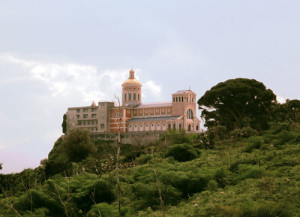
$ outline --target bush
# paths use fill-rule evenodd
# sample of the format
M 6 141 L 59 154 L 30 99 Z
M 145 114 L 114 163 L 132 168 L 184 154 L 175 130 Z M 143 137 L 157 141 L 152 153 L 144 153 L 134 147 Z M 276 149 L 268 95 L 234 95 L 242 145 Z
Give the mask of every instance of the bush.
M 210 180 L 208 184 L 208 187 L 207 187 L 209 191 L 211 191 L 216 192 L 218 189 L 218 183 L 214 180 Z
M 252 136 L 257 136 L 258 134 L 258 132 L 252 128 L 250 127 L 245 127 L 240 129 L 236 129 L 232 131 L 231 131 L 230 135 L 236 138 L 248 138 Z
M 206 188 L 209 181 L 210 180 L 206 177 L 202 176 L 194 177 L 190 175 L 191 176 L 187 175 L 183 176 L 179 176 L 170 184 L 172 185 L 181 192 L 183 197 L 186 198 L 189 196 L 193 195 L 195 193 L 203 191 Z
M 71 131 L 69 133 L 64 139 L 63 144 L 64 147 L 64 151 L 70 162 L 79 162 L 87 158 L 90 154 L 95 152 L 96 150 L 95 146 L 91 143 L 90 139 L 90 135 L 88 130 L 78 128 Z
M 173 146 L 169 148 L 169 149 L 166 156 L 170 156 L 174 157 L 175 160 L 182 162 L 189 161 L 194 159 L 198 157 L 199 156 L 197 155 L 201 153 L 195 149 L 192 145 L 186 144 L 177 144 Z
M 250 153 L 255 149 L 259 149 L 261 145 L 263 142 L 262 138 L 260 137 L 251 137 L 249 140 L 248 146 L 247 144 L 244 150 L 244 152 Z
M 118 208 L 112 205 L 105 203 L 101 203 L 99 204 L 93 205 L 91 210 L 88 212 L 87 216 L 94 217 L 102 216 L 103 217 L 119 217 Z M 101 212 L 101 216 L 100 214 Z
M 226 185 L 228 181 L 227 180 L 227 175 L 224 169 L 223 168 L 218 170 L 217 170 L 215 174 L 214 178 L 218 184 L 219 187 L 224 188 Z
M 115 193 L 114 195 L 113 189 L 114 189 L 112 185 L 105 182 L 105 181 L 100 180 L 96 182 L 91 192 L 90 192 L 91 194 L 94 190 L 95 192 L 95 199 L 97 203 L 102 202 L 109 202 L 107 203 L 113 202 L 116 198 Z
M 278 139 L 283 143 L 289 142 L 290 141 L 294 139 L 295 139 L 295 137 L 291 132 L 284 130 L 282 131 L 276 135 L 277 140 Z
M 37 190 L 29 190 L 16 201 L 15 208 L 19 210 L 26 211 L 30 211 L 31 209 L 35 210 L 41 208 L 46 208 L 50 211 L 50 215 L 57 215 L 64 214 L 64 210 L 60 202 L 50 197 L 45 193 Z

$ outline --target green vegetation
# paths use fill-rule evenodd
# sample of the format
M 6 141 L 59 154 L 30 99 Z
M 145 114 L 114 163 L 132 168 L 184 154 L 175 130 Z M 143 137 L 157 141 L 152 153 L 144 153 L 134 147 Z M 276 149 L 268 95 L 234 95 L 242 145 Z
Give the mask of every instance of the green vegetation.
M 231 79 L 220 83 L 208 90 L 198 101 L 199 106 L 203 109 L 202 116 L 206 121 L 206 126 L 209 128 L 213 126 L 223 126 L 229 130 L 240 129 L 244 127 L 250 127 L 261 130 L 268 128 L 268 121 L 270 121 L 269 113 L 270 111 L 270 107 L 276 99 L 276 97 L 272 90 L 266 88 L 264 84 L 253 79 L 236 78 L 238 79 Z
M 231 217 L 289 217 L 300 216 L 300 132 L 299 119 L 300 104 L 298 100 L 288 101 L 284 104 L 275 103 L 272 91 L 266 89 L 263 84 L 254 80 L 238 79 L 222 83 L 213 88 L 214 94 L 209 91 L 205 94 L 222 99 L 237 94 L 234 104 L 241 111 L 237 122 L 232 116 L 220 117 L 231 106 L 225 107 L 225 101 L 214 104 L 204 104 L 206 96 L 198 101 L 212 109 L 204 112 L 208 128 L 206 132 L 198 134 L 188 134 L 182 130 L 178 131 L 170 130 L 151 143 L 135 145 L 121 144 L 121 153 L 119 163 L 119 179 L 121 184 L 120 211 L 118 205 L 118 188 L 116 178 L 116 166 L 117 144 L 113 141 L 91 141 L 88 131 L 77 129 L 58 139 L 47 159 L 42 160 L 39 168 L 28 169 L 16 174 L 0 175 L 0 216 L 11 217 L 15 216 L 40 217 L 45 216 L 56 217 L 125 216 L 129 217 L 142 216 L 156 217 L 161 216 L 171 217 L 176 216 L 196 217 L 200 216 Z M 263 105 L 268 105 L 268 108 L 256 108 Z M 224 96 L 220 95 L 223 90 Z
M 67 131 L 67 116 L 65 113 L 63 116 L 62 128 L 62 132 L 65 134 Z
M 209 131 L 200 135 L 186 134 L 182 132 L 171 131 L 163 135 L 153 144 L 136 147 L 126 144 L 121 144 L 120 171 L 120 177 L 122 194 L 120 215 L 118 211 L 117 188 L 115 173 L 115 154 L 116 148 L 112 142 L 106 141 L 88 141 L 98 151 L 91 152 L 79 161 L 71 161 L 67 158 L 63 159 L 60 155 L 68 155 L 61 147 L 70 141 L 69 137 L 60 138 L 55 144 L 46 163 L 38 168 L 25 170 L 20 174 L 1 175 L 0 216 L 163 216 L 265 216 L 297 216 L 300 212 L 300 178 L 299 174 L 300 164 L 300 144 L 299 140 L 300 130 L 299 126 L 292 128 L 290 123 L 272 124 L 270 129 L 258 135 L 242 137 L 238 134 L 229 134 L 221 139 L 214 138 L 213 150 L 202 144 L 209 141 L 208 137 Z M 68 165 L 57 169 L 55 174 L 47 174 L 50 165 L 61 165 Z M 185 143 L 177 144 L 174 137 L 179 139 Z M 82 144 L 82 140 L 73 140 L 74 143 Z M 62 164 L 64 159 L 66 164 Z

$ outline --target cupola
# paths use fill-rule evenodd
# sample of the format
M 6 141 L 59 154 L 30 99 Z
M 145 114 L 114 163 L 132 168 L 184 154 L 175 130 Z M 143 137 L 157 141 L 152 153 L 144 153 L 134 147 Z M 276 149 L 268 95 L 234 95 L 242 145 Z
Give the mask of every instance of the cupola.
M 142 85 L 141 84 L 135 77 L 135 72 L 132 68 L 129 72 L 129 78 L 123 82 L 122 87 L 122 105 L 125 106 L 136 106 L 141 104 L 141 89 Z

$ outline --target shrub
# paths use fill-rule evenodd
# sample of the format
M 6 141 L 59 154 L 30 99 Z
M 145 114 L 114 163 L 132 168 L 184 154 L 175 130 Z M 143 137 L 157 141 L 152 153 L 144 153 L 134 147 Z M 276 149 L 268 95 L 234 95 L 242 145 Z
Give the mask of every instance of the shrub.
M 166 156 L 170 156 L 174 157 L 175 160 L 182 162 L 189 161 L 194 159 L 198 157 L 198 155 L 200 152 L 195 149 L 192 145 L 186 144 L 177 144 L 173 146 L 169 148 L 169 149 Z
M 277 140 L 278 139 L 283 143 L 289 142 L 290 141 L 294 139 L 295 139 L 295 137 L 291 132 L 284 130 L 282 131 L 276 135 Z
M 118 208 L 112 205 L 105 203 L 101 203 L 99 204 L 93 205 L 91 210 L 88 212 L 87 216 L 94 217 L 102 216 L 103 217 L 119 217 Z M 101 212 L 101 216 L 100 214 Z
M 244 152 L 250 153 L 255 149 L 259 149 L 261 145 L 263 142 L 262 138 L 260 137 L 251 137 L 249 140 L 248 146 L 247 144 L 244 150 Z
M 227 175 L 224 169 L 223 168 L 218 170 L 217 170 L 215 174 L 214 178 L 218 184 L 219 187 L 224 188 L 226 186 L 227 182 Z
M 236 138 L 248 138 L 252 136 L 257 136 L 258 134 L 258 132 L 252 128 L 250 127 L 243 127 L 245 128 L 237 129 L 233 130 L 230 134 L 232 136 Z
M 208 187 L 207 187 L 209 191 L 213 191 L 214 192 L 218 190 L 218 183 L 214 180 L 210 180 L 208 184 Z
M 41 208 L 47 208 L 50 212 L 51 215 L 55 215 L 64 214 L 64 210 L 60 202 L 50 197 L 45 193 L 37 190 L 29 190 L 16 201 L 15 208 L 19 210 L 23 210 L 24 211 L 33 209 L 34 210 Z
M 195 177 L 186 175 L 186 176 L 181 177 L 179 175 L 176 180 L 174 180 L 171 184 L 181 192 L 183 197 L 186 198 L 190 195 L 194 194 L 195 193 L 203 191 L 207 187 L 208 181 L 209 181 L 207 177 L 201 176 Z
M 83 160 L 88 157 L 91 153 L 95 152 L 96 150 L 95 146 L 91 143 L 90 139 L 90 135 L 88 130 L 78 128 L 71 131 L 69 133 L 65 138 L 63 142 L 64 147 L 64 151 L 70 162 L 79 162 Z
M 95 198 L 96 202 L 107 202 L 109 203 L 114 201 L 116 197 L 113 191 L 114 188 L 113 187 L 111 184 L 109 184 L 102 180 L 100 180 L 96 182 L 91 192 L 89 193 L 92 193 L 92 191 L 95 191 Z

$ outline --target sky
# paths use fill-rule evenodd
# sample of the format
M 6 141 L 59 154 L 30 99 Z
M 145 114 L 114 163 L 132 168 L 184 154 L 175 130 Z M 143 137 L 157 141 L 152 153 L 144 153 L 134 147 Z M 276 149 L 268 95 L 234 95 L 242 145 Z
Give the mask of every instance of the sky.
M 135 69 L 136 75 L 143 85 L 143 102 L 171 101 L 171 94 L 179 90 L 192 88 L 199 98 L 209 89 L 220 82 L 239 77 L 255 79 L 262 82 L 275 93 L 280 101 L 287 99 L 300 99 L 300 1 L 292 0 L 253 0 L 249 1 L 231 0 L 166 0 L 162 1 L 118 0 L 105 1 L 97 0 L 82 1 L 76 0 L 51 0 L 46 1 L 34 0 L 0 0 L 0 162 L 4 163 L 2 173 L 15 173 L 27 168 L 33 168 L 39 166 L 41 160 L 47 157 L 55 141 L 62 135 L 61 122 L 68 107 L 89 105 L 94 101 L 113 101 L 116 95 L 121 96 L 121 84 L 126 79 L 131 68 Z

